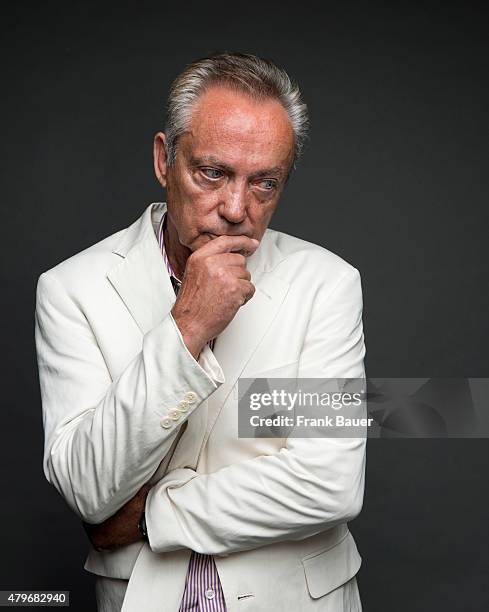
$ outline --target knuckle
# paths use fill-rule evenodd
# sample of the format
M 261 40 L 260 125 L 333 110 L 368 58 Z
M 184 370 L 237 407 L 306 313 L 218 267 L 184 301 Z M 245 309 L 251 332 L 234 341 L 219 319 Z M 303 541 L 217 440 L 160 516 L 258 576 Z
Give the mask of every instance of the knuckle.
M 217 267 L 219 268 L 215 268 L 215 275 L 218 280 L 222 282 L 224 282 L 227 278 L 227 274 L 225 269 L 221 267 Z

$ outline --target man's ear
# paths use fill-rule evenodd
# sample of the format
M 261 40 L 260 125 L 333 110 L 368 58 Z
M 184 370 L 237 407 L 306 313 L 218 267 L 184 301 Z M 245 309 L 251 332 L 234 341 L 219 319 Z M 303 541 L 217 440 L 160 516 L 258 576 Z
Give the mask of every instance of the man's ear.
M 162 132 L 158 132 L 154 138 L 153 154 L 154 162 L 154 169 L 156 177 L 162 186 L 162 187 L 166 187 L 167 179 L 167 160 L 165 144 L 166 144 L 166 135 Z

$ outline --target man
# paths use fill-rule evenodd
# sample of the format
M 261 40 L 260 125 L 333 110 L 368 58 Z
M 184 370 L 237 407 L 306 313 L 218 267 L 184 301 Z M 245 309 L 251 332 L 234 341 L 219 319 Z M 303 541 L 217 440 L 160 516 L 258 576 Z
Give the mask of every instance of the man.
M 169 93 L 167 128 L 154 136 L 154 172 L 167 193 L 166 203 L 152 203 L 133 224 L 41 274 L 37 287 L 36 337 L 45 432 L 44 474 L 83 521 L 92 545 L 84 568 L 96 574 L 98 610 L 148 611 L 227 610 L 321 610 L 333 612 L 362 610 L 355 576 L 362 562 L 347 524 L 362 508 L 365 462 L 365 438 L 239 438 L 237 431 L 237 382 L 239 377 L 364 378 L 361 283 L 358 270 L 328 250 L 267 227 L 306 136 L 307 110 L 296 85 L 273 63 L 248 54 L 228 53 L 197 60 L 178 76 Z

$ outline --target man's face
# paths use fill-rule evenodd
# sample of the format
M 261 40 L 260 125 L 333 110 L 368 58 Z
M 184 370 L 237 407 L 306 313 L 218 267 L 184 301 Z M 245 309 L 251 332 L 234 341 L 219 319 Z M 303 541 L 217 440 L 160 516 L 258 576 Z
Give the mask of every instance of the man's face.
M 181 245 L 193 252 L 219 235 L 243 235 L 261 240 L 276 207 L 293 160 L 294 146 L 294 135 L 288 115 L 280 103 L 271 99 L 257 101 L 223 86 L 213 86 L 198 99 L 193 108 L 189 130 L 179 137 L 175 163 L 167 168 L 163 145 L 164 135 L 160 133 L 155 136 L 155 167 L 158 178 L 167 191 L 168 216 L 177 233 Z

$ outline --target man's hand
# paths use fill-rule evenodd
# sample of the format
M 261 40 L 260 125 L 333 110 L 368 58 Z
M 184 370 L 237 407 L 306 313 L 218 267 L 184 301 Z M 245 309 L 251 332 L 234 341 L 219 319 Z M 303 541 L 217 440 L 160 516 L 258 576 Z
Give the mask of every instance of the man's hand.
M 254 296 L 255 286 L 250 282 L 251 276 L 246 267 L 246 257 L 252 254 L 260 244 L 257 240 L 244 236 L 230 236 L 224 235 L 216 238 L 191 254 L 186 263 L 185 273 L 177 299 L 172 309 L 172 315 L 180 330 L 187 347 L 196 359 L 207 342 L 221 333 L 234 317 L 239 308 Z
M 139 529 L 138 524 L 142 513 L 145 507 L 146 498 L 148 493 L 152 486 L 146 483 L 131 500 L 130 500 L 111 517 L 110 517 L 100 524 L 90 524 L 83 522 L 83 526 L 92 544 L 97 551 L 108 551 L 113 550 L 121 546 L 127 545 L 142 539 L 142 535 Z

